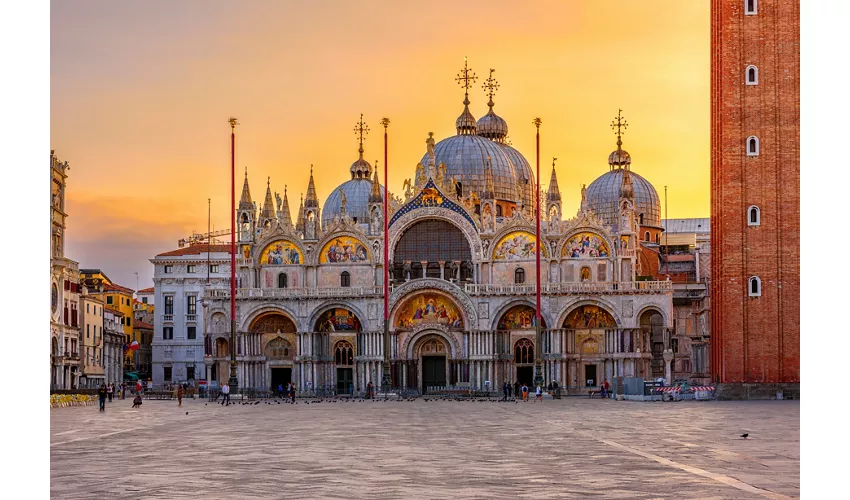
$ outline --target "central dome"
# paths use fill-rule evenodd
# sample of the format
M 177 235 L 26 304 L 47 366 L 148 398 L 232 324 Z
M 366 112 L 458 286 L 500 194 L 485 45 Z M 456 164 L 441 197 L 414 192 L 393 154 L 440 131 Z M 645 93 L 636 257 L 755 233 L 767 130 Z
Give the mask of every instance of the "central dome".
M 485 174 L 489 156 L 492 171 L 493 185 L 496 199 L 513 202 L 517 200 L 516 190 L 519 178 L 511 160 L 501 145 L 490 140 L 476 135 L 457 135 L 439 141 L 434 148 L 437 165 L 444 163 L 446 167 L 448 179 L 454 178 L 461 183 L 464 197 L 472 190 L 481 197 L 486 188 Z M 428 156 L 426 152 L 421 161 L 423 165 L 427 164 Z
M 322 225 L 325 226 L 331 223 L 334 217 L 341 214 L 341 202 L 340 189 L 345 193 L 346 201 L 346 212 L 351 219 L 356 219 L 358 223 L 366 223 L 369 219 L 369 198 L 372 187 L 372 181 L 365 178 L 354 178 L 342 184 L 338 187 L 329 195 L 324 204 L 322 211 Z M 381 185 L 381 193 L 385 196 L 385 190 Z

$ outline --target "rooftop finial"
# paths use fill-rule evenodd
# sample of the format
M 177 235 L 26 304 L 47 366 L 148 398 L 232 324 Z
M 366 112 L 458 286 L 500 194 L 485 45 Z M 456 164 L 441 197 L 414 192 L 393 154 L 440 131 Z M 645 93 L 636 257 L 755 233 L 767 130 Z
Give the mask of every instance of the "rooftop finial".
M 489 98 L 488 106 L 491 108 L 494 106 L 493 96 L 494 98 L 495 93 L 499 88 L 499 84 L 497 80 L 493 78 L 493 74 L 496 70 L 491 68 L 489 77 L 481 87 L 486 91 Z
M 622 145 L 621 135 L 625 132 L 625 130 L 628 126 L 627 122 L 622 116 L 622 109 L 618 109 L 618 114 L 614 121 L 611 122 L 611 126 L 612 130 L 616 129 L 615 133 L 618 137 L 617 142 L 618 150 L 620 150 Z
M 363 115 L 361 112 L 360 121 L 356 125 L 354 129 L 355 134 L 358 136 L 359 144 L 359 151 L 360 157 L 362 160 L 364 151 L 363 147 L 364 135 L 367 135 L 369 133 L 369 129 L 368 125 L 364 123 L 363 119 Z
M 238 125 L 238 122 L 236 118 L 234 117 L 230 117 L 228 121 L 230 123 L 232 130 L 235 130 L 235 126 Z
M 469 70 L 466 55 L 464 58 L 464 68 L 461 73 L 459 73 L 455 80 L 465 89 L 465 96 L 464 104 L 468 105 L 468 91 L 471 86 L 477 81 L 477 77 L 473 71 Z
M 474 73 L 468 67 L 466 56 L 464 59 L 464 68 L 455 79 L 465 89 L 464 108 L 462 113 L 456 121 L 456 127 L 458 135 L 473 135 L 476 131 L 476 123 L 475 119 L 470 112 L 468 107 L 470 103 L 468 96 L 468 91 L 472 84 L 476 82 L 477 78 Z

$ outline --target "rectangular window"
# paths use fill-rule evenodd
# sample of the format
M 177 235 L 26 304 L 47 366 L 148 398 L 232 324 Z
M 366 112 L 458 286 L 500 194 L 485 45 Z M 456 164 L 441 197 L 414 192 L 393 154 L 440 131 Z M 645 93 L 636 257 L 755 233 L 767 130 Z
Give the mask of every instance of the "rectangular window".
M 108 305 L 112 305 L 113 303 L 113 296 L 109 295 L 106 298 L 106 302 Z
M 210 272 L 213 273 L 218 273 L 219 271 L 219 266 L 216 264 L 212 264 L 210 267 Z
M 193 366 L 188 366 L 187 369 L 187 380 L 194 380 L 195 378 L 195 367 Z
M 148 302 L 148 298 L 147 297 L 143 297 L 142 299 L 142 303 L 145 304 L 149 303 Z
M 90 326 L 88 323 L 86 326 L 86 338 L 90 338 Z
M 86 313 L 88 314 L 90 311 L 89 306 L 91 305 L 87 303 L 86 306 Z
M 197 310 L 196 305 L 197 296 L 193 295 L 189 295 L 187 298 L 187 314 L 193 315 L 197 314 Z
M 172 340 L 173 338 L 173 327 L 163 327 L 163 340 Z
M 674 354 L 679 352 L 679 344 L 678 339 L 674 338 L 670 340 L 672 345 L 671 347 Z
M 187 339 L 192 340 L 196 339 L 196 327 L 194 326 L 188 326 L 187 329 Z
M 757 0 L 745 0 L 746 7 L 745 8 L 745 14 L 748 15 L 756 15 L 757 13 Z
M 187 265 L 187 272 L 190 273 L 195 273 L 196 271 L 196 266 L 192 264 L 188 264 L 190 265 Z
M 172 273 L 173 266 L 171 265 L 164 265 L 164 273 L 168 274 Z
M 174 296 L 172 295 L 168 295 L 164 297 L 165 305 L 165 309 L 164 314 L 173 314 L 173 306 Z
M 171 382 L 172 378 L 172 368 L 170 367 L 164 367 L 163 370 L 163 375 L 164 381 L 169 382 Z

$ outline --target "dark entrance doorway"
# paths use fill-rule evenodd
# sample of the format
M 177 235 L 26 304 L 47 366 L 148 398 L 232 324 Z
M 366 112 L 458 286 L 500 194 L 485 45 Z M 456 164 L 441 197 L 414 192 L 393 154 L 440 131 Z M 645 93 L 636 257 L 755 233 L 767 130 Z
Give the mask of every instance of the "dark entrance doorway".
M 279 385 L 283 386 L 284 391 L 286 391 L 287 384 L 291 382 L 292 368 L 282 368 L 272 367 L 271 370 L 271 386 L 274 391 L 277 391 Z
M 585 382 L 587 386 L 593 386 L 601 384 L 597 378 L 597 365 L 593 364 L 585 365 Z
M 520 384 L 520 385 L 524 384 L 532 388 L 532 384 L 534 377 L 534 366 L 518 366 L 517 369 L 517 380 Z
M 353 368 L 337 368 L 337 387 L 336 392 L 339 394 L 349 394 L 353 392 Z
M 446 386 L 446 356 L 422 356 L 422 384 L 423 382 L 422 392 L 426 393 L 428 387 L 435 386 Z

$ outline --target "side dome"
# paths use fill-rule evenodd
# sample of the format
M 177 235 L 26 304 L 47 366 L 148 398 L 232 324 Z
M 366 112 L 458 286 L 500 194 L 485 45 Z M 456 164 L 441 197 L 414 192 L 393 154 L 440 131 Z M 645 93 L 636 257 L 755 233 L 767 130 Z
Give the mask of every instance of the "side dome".
M 624 172 L 624 169 L 613 169 L 600 176 L 587 187 L 586 198 L 588 206 L 603 223 L 609 226 L 619 225 L 619 201 Z M 634 171 L 630 170 L 631 183 L 633 188 L 636 211 L 640 217 L 641 213 L 644 221 L 639 225 L 661 229 L 661 210 L 659 196 L 652 184 Z
M 336 215 L 341 215 L 341 200 L 340 189 L 345 193 L 346 203 L 346 212 L 350 218 L 356 219 L 358 223 L 367 223 L 369 219 L 369 198 L 372 187 L 372 181 L 366 178 L 354 178 L 342 184 L 330 193 L 324 204 L 322 211 L 322 223 L 323 227 L 331 223 Z M 385 197 L 385 191 L 383 186 L 381 186 L 381 192 Z
M 477 122 L 477 133 L 479 136 L 498 141 L 504 141 L 508 133 L 508 127 L 506 121 L 495 113 L 491 107 L 488 113 L 482 117 Z
M 513 164 L 503 148 L 498 144 L 488 139 L 475 135 L 455 135 L 439 141 L 434 147 L 436 165 L 445 164 L 448 178 L 454 178 L 462 184 L 464 195 L 471 190 L 476 192 L 480 197 L 486 187 L 485 174 L 489 156 L 492 170 L 493 186 L 496 199 L 513 202 L 517 200 L 516 191 L 518 177 Z M 421 164 L 426 165 L 428 161 L 428 153 L 422 157 Z
M 513 164 L 517 179 L 517 184 L 522 192 L 522 202 L 525 207 L 532 207 L 534 204 L 534 185 L 535 179 L 534 174 L 527 159 L 517 150 L 508 144 L 499 143 L 499 145 L 504 151 Z

